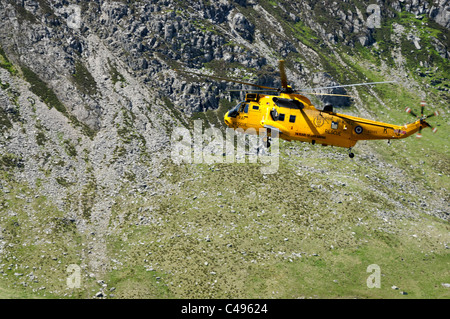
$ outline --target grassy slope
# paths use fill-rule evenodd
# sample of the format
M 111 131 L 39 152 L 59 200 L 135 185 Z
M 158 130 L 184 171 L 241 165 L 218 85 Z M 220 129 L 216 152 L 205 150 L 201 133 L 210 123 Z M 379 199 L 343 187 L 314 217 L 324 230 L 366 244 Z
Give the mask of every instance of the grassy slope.
M 174 166 L 167 162 L 168 171 L 162 175 L 160 181 L 169 186 L 162 191 L 157 182 L 149 187 L 148 193 L 130 195 L 127 185 L 112 209 L 108 242 L 110 270 L 103 278 L 116 298 L 295 298 L 299 297 L 326 298 L 449 298 L 449 291 L 440 284 L 448 282 L 449 257 L 445 246 L 450 240 L 448 223 L 425 214 L 431 207 L 422 207 L 420 195 L 427 192 L 424 176 L 419 177 L 413 190 L 405 186 L 412 182 L 409 175 L 394 175 L 364 153 L 351 160 L 340 150 L 283 142 L 279 172 L 274 175 L 261 175 L 260 164 L 229 164 Z M 5 239 L 16 247 L 3 257 L 1 288 L 15 293 L 14 297 L 92 297 L 99 287 L 83 267 L 82 289 L 72 290 L 65 286 L 68 264 L 84 264 L 87 239 L 76 232 L 60 211 L 48 205 L 44 198 L 26 199 L 33 190 L 17 186 L 2 197 L 2 205 L 17 215 L 2 217 L 2 225 L 6 225 Z M 367 267 L 372 264 L 379 265 L 382 273 L 380 289 L 367 289 Z M 38 282 L 28 279 L 31 272 Z M 394 284 L 401 290 L 391 289 Z M 400 290 L 409 294 L 401 296 Z M 14 273 L 23 273 L 19 278 Z
M 146 269 L 150 272 L 137 286 L 146 288 L 148 293 L 142 293 L 140 297 L 158 296 L 162 297 L 219 298 L 247 297 L 256 298 L 336 297 L 387 298 L 403 297 L 399 291 L 391 289 L 394 284 L 413 298 L 446 298 L 450 293 L 440 284 L 448 281 L 449 260 L 444 244 L 449 242 L 448 223 L 425 214 L 427 209 L 420 208 L 415 195 L 391 191 L 407 181 L 391 177 L 374 163 L 364 158 L 350 161 L 343 155 L 320 149 L 312 151 L 301 145 L 288 145 L 288 154 L 282 156 L 279 173 L 265 177 L 260 173 L 258 164 L 239 164 L 185 167 L 173 170 L 166 178 L 174 183 L 171 194 L 154 195 L 151 205 L 135 199 L 135 206 L 121 205 L 116 208 L 118 215 L 110 221 L 126 220 L 119 234 L 127 233 L 126 240 L 116 234 L 111 234 L 111 252 L 115 251 L 117 260 L 126 261 L 121 273 L 130 274 L 120 279 L 112 275 L 111 280 L 115 285 L 129 288 L 115 291 L 117 297 L 137 296 L 130 283 L 135 281 L 134 273 Z M 382 289 L 367 289 L 366 282 L 369 275 L 365 270 L 372 264 L 380 265 L 382 272 Z M 167 285 L 157 293 L 154 287 L 156 277 L 160 278 L 156 285 Z M 139 207 L 145 209 L 138 214 Z

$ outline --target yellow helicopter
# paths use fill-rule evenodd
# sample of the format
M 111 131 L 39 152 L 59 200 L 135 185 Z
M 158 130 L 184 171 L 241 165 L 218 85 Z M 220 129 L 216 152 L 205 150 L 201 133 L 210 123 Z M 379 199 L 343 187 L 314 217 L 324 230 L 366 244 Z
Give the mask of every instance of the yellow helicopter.
M 314 107 L 309 99 L 302 94 L 349 96 L 349 95 L 313 93 L 304 93 L 295 91 L 287 83 L 287 78 L 284 65 L 285 61 L 280 59 L 279 64 L 281 83 L 280 89 L 258 85 L 241 81 L 186 71 L 183 72 L 199 76 L 257 87 L 264 92 L 277 92 L 277 95 L 262 93 L 247 93 L 244 101 L 240 102 L 225 114 L 224 121 L 227 126 L 234 129 L 241 128 L 245 130 L 253 127 L 258 133 L 261 128 L 265 129 L 267 138 L 265 147 L 270 147 L 270 137 L 275 130 L 279 137 L 288 141 L 298 141 L 322 144 L 324 146 L 335 146 L 348 148 L 350 158 L 355 157 L 351 150 L 359 140 L 379 140 L 384 139 L 388 140 L 405 138 L 417 133 L 417 137 L 422 137 L 421 132 L 422 128 L 431 127 L 435 133 L 437 129 L 432 127 L 425 120 L 433 116 L 438 116 L 438 111 L 425 117 L 424 112 L 425 103 L 422 101 L 421 114 L 419 118 L 409 107 L 406 111 L 418 119 L 414 122 L 403 126 L 384 123 L 357 117 L 335 113 L 331 105 L 326 105 L 323 110 L 319 110 Z M 395 82 L 387 81 L 325 87 L 319 89 L 327 89 L 347 86 L 368 85 Z

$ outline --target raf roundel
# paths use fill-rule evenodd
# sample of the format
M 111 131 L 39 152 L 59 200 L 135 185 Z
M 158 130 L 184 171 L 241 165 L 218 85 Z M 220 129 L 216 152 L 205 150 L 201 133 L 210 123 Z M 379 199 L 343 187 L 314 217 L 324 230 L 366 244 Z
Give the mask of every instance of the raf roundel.
M 361 134 L 363 132 L 363 128 L 361 126 L 357 126 L 356 128 L 355 126 L 355 133 L 357 134 Z

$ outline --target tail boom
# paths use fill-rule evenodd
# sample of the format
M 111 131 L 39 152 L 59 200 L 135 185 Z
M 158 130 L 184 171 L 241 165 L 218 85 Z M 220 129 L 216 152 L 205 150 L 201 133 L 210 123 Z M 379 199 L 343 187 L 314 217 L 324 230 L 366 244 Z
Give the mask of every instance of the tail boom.
M 422 129 L 430 126 L 425 121 L 417 120 L 416 122 L 401 126 L 384 123 L 377 122 L 369 123 L 365 121 L 356 123 L 352 135 L 352 139 L 357 140 L 380 140 L 384 139 L 388 140 L 397 139 L 401 139 L 406 138 L 418 132 Z

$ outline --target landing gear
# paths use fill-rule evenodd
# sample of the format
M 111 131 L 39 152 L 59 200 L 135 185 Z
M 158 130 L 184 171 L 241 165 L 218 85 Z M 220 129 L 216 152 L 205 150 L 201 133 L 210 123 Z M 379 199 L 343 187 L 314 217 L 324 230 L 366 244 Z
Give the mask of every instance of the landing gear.
M 271 137 L 269 136 L 270 132 L 268 128 L 262 136 L 261 135 L 261 139 L 263 146 L 267 149 L 269 149 L 271 145 Z
M 263 146 L 268 149 L 269 147 L 270 149 L 270 143 L 272 139 L 268 136 L 266 136 L 261 139 L 262 141 Z
M 271 138 L 268 134 L 268 131 L 265 132 L 265 133 L 260 136 L 257 149 L 256 148 L 257 154 L 263 155 L 266 155 L 271 145 Z
M 350 158 L 354 158 L 355 154 L 350 150 L 352 150 L 350 147 L 349 152 L 349 156 Z

